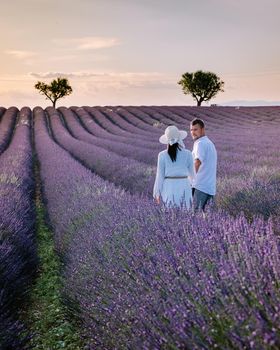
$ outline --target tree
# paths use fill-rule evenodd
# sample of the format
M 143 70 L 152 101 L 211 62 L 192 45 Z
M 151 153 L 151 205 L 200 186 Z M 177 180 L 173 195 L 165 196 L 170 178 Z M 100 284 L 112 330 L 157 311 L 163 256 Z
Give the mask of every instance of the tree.
M 55 79 L 48 85 L 46 83 L 38 81 L 35 85 L 35 89 L 38 89 L 40 93 L 46 96 L 46 99 L 49 99 L 53 104 L 54 109 L 55 107 L 56 101 L 59 99 L 71 94 L 72 92 L 72 88 L 69 84 L 68 79 L 59 77 Z
M 193 98 L 197 101 L 197 106 L 201 106 L 202 101 L 208 101 L 216 96 L 219 91 L 224 92 L 223 88 L 224 84 L 216 74 L 211 72 L 205 72 L 200 70 L 193 73 L 186 72 L 186 73 L 182 75 L 182 79 L 177 83 L 183 86 L 182 87 L 184 94 L 191 94 Z

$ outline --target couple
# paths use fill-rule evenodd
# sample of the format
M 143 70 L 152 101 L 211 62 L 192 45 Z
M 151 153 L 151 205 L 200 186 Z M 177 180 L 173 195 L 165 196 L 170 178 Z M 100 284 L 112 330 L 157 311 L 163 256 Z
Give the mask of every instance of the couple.
M 194 142 L 192 154 L 189 150 L 186 150 L 183 141 L 187 135 L 186 131 L 180 130 L 175 126 L 168 126 L 165 131 L 164 135 L 159 138 L 160 143 L 167 144 L 167 149 L 159 153 L 158 157 L 157 172 L 154 187 L 153 196 L 158 204 L 162 202 L 168 206 L 182 206 L 189 208 L 193 205 L 195 210 L 200 209 L 204 210 L 208 201 L 213 198 L 216 192 L 216 179 L 217 155 L 215 147 L 213 143 L 205 134 L 205 127 L 204 122 L 200 119 L 194 119 L 190 124 L 190 131 Z

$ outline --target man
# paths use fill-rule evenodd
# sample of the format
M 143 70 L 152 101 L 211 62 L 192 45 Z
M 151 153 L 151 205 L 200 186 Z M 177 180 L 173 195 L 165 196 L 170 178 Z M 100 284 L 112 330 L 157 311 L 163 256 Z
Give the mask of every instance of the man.
M 216 180 L 217 158 L 217 154 L 216 149 L 213 143 L 205 134 L 205 127 L 204 122 L 200 119 L 195 119 L 191 121 L 190 130 L 194 143 L 192 152 L 194 161 L 195 175 L 192 185 L 193 189 L 193 202 L 195 210 L 200 209 L 204 211 L 205 207 L 209 200 L 213 198 L 216 193 Z

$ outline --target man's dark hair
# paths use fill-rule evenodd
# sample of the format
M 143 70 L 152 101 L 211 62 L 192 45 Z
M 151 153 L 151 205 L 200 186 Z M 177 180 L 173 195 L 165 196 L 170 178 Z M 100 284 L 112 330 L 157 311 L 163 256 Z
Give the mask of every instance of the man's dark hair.
M 193 126 L 197 124 L 199 124 L 201 128 L 204 128 L 205 126 L 204 122 L 202 122 L 204 121 L 198 118 L 196 118 L 191 121 L 191 126 Z

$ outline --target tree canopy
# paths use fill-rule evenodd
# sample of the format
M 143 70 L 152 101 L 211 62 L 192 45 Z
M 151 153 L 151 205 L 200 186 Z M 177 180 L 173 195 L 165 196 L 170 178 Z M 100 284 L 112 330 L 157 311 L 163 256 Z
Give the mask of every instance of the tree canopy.
M 183 74 L 181 80 L 177 83 L 183 86 L 182 87 L 184 94 L 190 94 L 197 102 L 197 106 L 200 106 L 203 101 L 208 101 L 215 97 L 219 91 L 223 92 L 224 82 L 214 73 L 199 70 L 193 73 L 187 72 Z
M 68 79 L 60 77 L 57 77 L 59 78 L 53 80 L 49 85 L 43 82 L 39 81 L 34 85 L 35 89 L 39 90 L 39 93 L 46 96 L 46 99 L 48 99 L 53 103 L 53 107 L 55 108 L 56 102 L 59 99 L 71 94 L 73 90 L 68 81 Z

